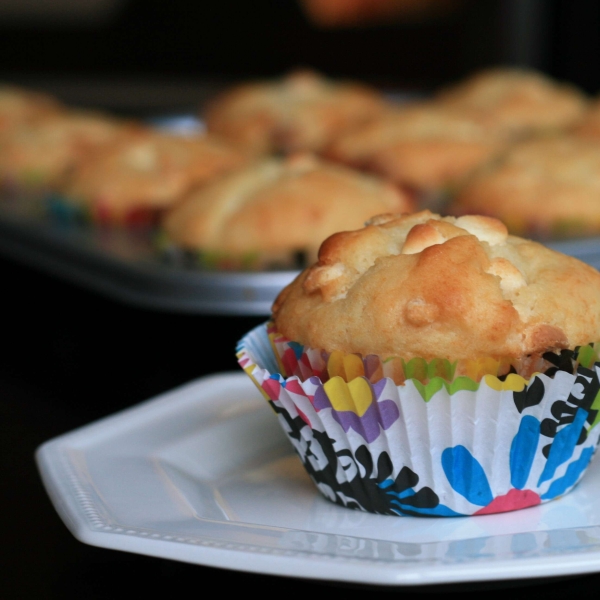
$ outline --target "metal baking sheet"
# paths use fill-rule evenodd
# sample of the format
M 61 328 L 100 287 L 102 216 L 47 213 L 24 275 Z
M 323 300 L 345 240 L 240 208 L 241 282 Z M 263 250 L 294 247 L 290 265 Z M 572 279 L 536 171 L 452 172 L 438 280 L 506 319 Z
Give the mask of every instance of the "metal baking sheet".
M 573 256 L 589 264 L 595 268 L 600 270 L 600 237 L 591 237 L 586 239 L 553 241 L 554 242 L 546 242 L 545 245 L 553 249 L 561 252 L 565 254 Z
M 210 271 L 173 264 L 161 257 L 153 242 L 151 233 L 137 233 L 80 227 L 66 227 L 39 213 L 37 200 L 11 198 L 0 193 L 0 253 L 11 258 L 124 302 L 143 307 L 170 311 L 203 314 L 251 316 L 269 316 L 273 301 L 281 289 L 297 275 L 297 271 L 244 272 Z M 146 121 L 158 129 L 186 136 L 204 131 L 204 123 L 194 115 L 160 115 Z
M 226 272 L 204 271 L 199 268 L 188 268 L 171 263 L 161 257 L 155 248 L 150 234 L 67 226 L 62 226 L 42 217 L 26 216 L 10 208 L 10 203 L 0 202 L 0 253 L 6 256 L 129 304 L 155 309 L 202 314 L 269 315 L 272 302 L 281 289 L 295 277 L 297 271 L 247 272 Z

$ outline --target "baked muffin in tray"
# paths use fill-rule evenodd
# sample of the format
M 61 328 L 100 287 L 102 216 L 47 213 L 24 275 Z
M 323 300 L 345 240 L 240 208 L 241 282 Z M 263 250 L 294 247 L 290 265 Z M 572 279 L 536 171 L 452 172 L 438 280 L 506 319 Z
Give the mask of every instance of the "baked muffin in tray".
M 493 116 L 518 139 L 540 134 L 551 133 L 568 128 L 581 119 L 587 107 L 589 101 L 585 94 L 575 86 L 554 80 L 534 70 L 511 68 L 492 68 L 475 73 L 463 80 L 445 87 L 434 96 L 436 100 L 448 106 L 462 109 L 482 112 Z
M 60 112 L 64 109 L 63 105 L 56 99 L 50 95 L 13 85 L 0 83 L 0 133 L 20 124 L 34 121 L 41 117 L 43 117 Z
M 98 224 L 119 225 L 153 224 L 161 212 L 179 201 L 191 188 L 204 184 L 212 178 L 246 163 L 247 157 L 215 137 L 202 135 L 186 137 L 164 133 L 140 127 L 77 165 L 62 182 L 56 198 L 60 211 L 67 206 L 84 215 L 85 219 Z
M 323 161 L 310 154 L 301 153 L 284 158 L 272 157 L 258 160 L 244 168 L 234 171 L 188 195 L 184 200 L 165 214 L 161 224 L 165 237 L 164 242 L 192 257 L 194 263 L 210 267 L 237 269 L 257 269 L 279 267 L 296 268 L 315 258 L 320 242 L 335 231 L 359 227 L 374 214 L 384 211 L 411 212 L 413 203 L 392 185 L 379 178 L 359 173 L 342 166 Z
M 597 98 L 591 103 L 579 122 L 577 122 L 573 129 L 574 134 L 598 140 L 600 143 L 600 98 Z
M 73 110 L 65 110 L 38 117 L 33 121 L 25 122 L 14 126 L 0 133 L 0 183 L 5 187 L 13 187 L 18 190 L 51 190 L 56 187 L 65 175 L 83 161 L 88 160 L 99 149 L 128 135 L 138 127 L 133 122 L 125 121 L 97 112 Z
M 386 103 L 380 93 L 366 85 L 353 82 L 332 80 L 312 71 L 304 70 L 293 72 L 278 80 L 267 80 L 241 84 L 225 91 L 210 102 L 203 114 L 208 131 L 220 135 L 247 150 L 257 154 L 303 151 L 319 151 L 335 137 L 345 130 L 368 120 L 382 111 Z
M 388 515 L 448 516 L 481 515 L 527 508 L 562 496 L 580 480 L 596 449 L 599 437 L 600 367 L 597 342 L 600 335 L 600 273 L 588 265 L 532 241 L 509 235 L 501 221 L 482 216 L 442 217 L 425 211 L 408 215 L 379 215 L 362 229 L 334 234 L 321 245 L 318 261 L 285 287 L 273 305 L 272 320 L 247 334 L 238 345 L 238 362 L 265 396 L 320 492 L 329 500 L 350 508 Z
M 497 217 L 503 220 L 512 233 L 531 236 L 542 239 L 577 237 L 600 234 L 600 142 L 575 136 L 557 135 L 522 142 L 514 146 L 496 162 L 485 167 L 473 175 L 457 193 L 447 209 L 450 214 L 460 214 L 479 213 Z
M 473 169 L 497 156 L 512 140 L 510 133 L 493 117 L 476 111 L 448 107 L 432 101 L 420 101 L 390 109 L 370 122 L 338 137 L 325 151 L 325 155 L 334 160 L 388 177 L 402 187 L 414 191 L 420 200 L 435 194 L 447 194 Z

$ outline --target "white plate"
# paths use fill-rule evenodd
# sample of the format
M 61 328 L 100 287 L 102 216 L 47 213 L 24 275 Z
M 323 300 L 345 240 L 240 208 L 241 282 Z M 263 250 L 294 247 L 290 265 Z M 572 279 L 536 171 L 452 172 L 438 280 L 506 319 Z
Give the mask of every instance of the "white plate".
M 43 481 L 58 513 L 78 540 L 92 545 L 205 565 L 259 573 L 378 585 L 413 585 L 558 576 L 600 571 L 600 460 L 596 458 L 579 486 L 565 497 L 536 507 L 498 515 L 436 519 L 371 515 L 334 505 L 316 491 L 270 409 L 244 372 L 208 376 L 137 406 L 47 442 L 35 454 Z

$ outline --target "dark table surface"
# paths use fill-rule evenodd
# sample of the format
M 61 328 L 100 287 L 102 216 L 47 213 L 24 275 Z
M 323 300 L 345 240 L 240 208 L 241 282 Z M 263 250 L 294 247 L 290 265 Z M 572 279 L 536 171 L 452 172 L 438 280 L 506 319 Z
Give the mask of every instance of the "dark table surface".
M 595 592 L 600 585 L 600 574 L 553 579 L 409 588 L 365 587 L 223 570 L 88 546 L 76 540 L 60 520 L 43 488 L 34 460 L 35 448 L 51 438 L 152 397 L 208 373 L 239 370 L 235 357 L 235 344 L 243 334 L 266 318 L 173 314 L 124 305 L 38 271 L 0 258 L 4 323 L 0 361 L 0 457 L 2 536 L 0 559 L 0 598 L 112 599 L 180 594 L 184 591 L 201 594 L 209 590 L 220 590 L 225 582 L 235 590 L 254 590 L 272 597 L 292 591 L 306 595 L 319 592 L 327 594 L 410 595 L 437 593 L 471 595 L 502 587 L 515 598 L 535 596 L 553 598 Z M 215 326 L 224 333 L 208 355 L 201 355 L 202 341 Z

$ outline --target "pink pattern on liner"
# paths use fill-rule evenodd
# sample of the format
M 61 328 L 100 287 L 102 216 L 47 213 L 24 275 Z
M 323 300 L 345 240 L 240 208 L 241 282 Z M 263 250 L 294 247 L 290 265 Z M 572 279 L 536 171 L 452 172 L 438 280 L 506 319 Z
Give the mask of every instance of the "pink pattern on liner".
M 296 374 L 297 372 L 298 362 L 295 354 L 293 350 L 289 348 L 287 348 L 281 357 L 285 370 L 287 374 Z
M 281 387 L 280 383 L 276 380 L 268 378 L 263 381 L 262 387 L 271 399 L 275 400 L 279 398 Z
M 306 397 L 308 396 L 306 394 L 299 382 L 296 380 L 291 379 L 287 381 L 286 386 L 285 386 L 287 391 L 290 392 Z
M 476 515 L 481 515 L 498 513 L 512 511 L 537 505 L 541 503 L 540 497 L 537 493 L 530 490 L 520 490 L 513 487 L 507 494 L 496 497 L 493 501 L 483 508 L 474 513 Z

